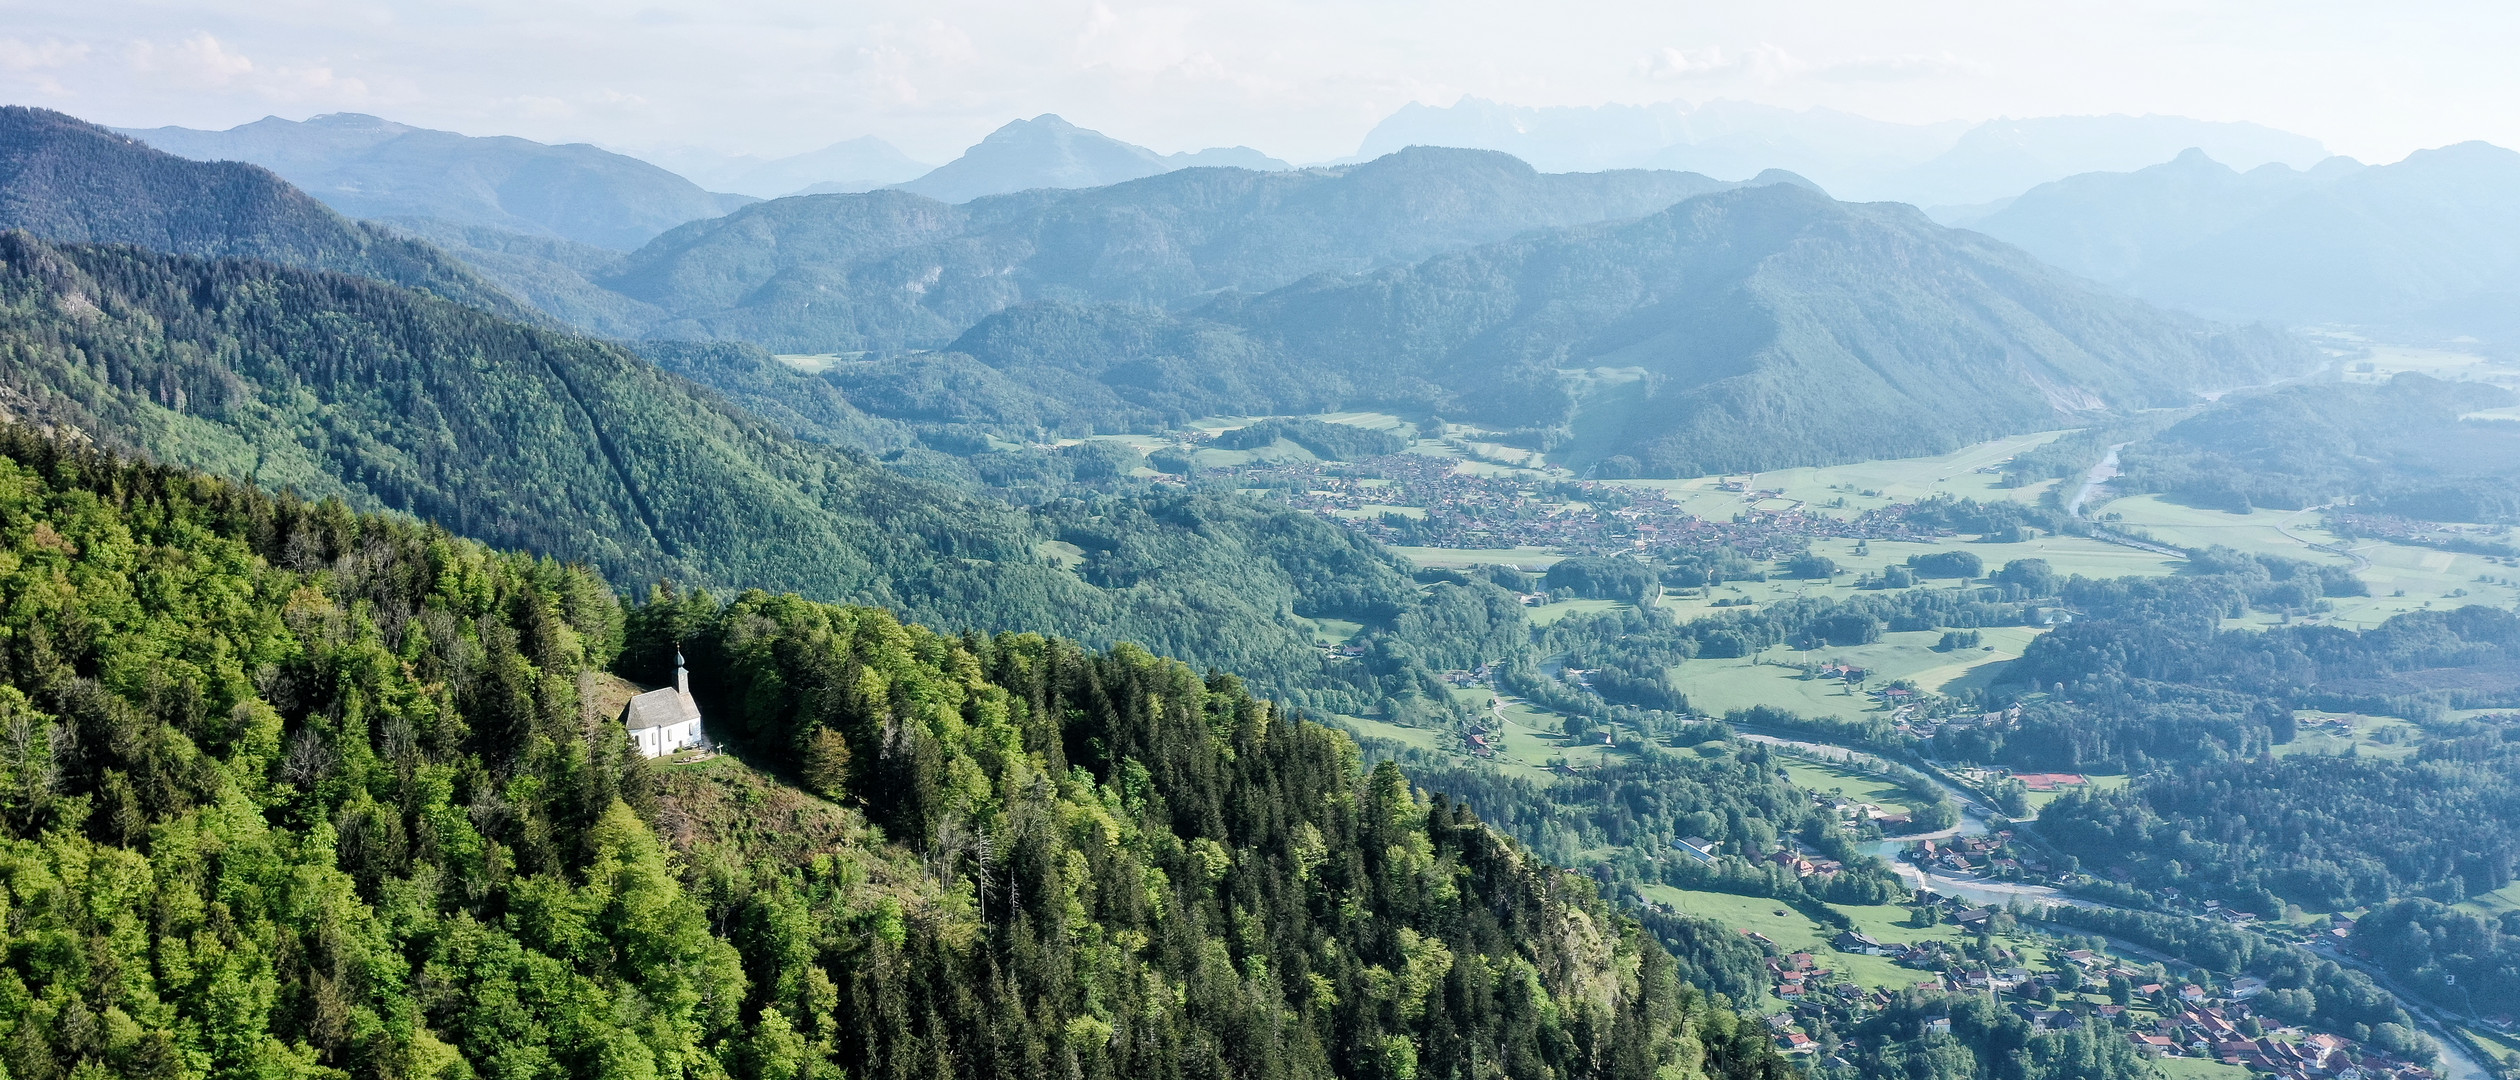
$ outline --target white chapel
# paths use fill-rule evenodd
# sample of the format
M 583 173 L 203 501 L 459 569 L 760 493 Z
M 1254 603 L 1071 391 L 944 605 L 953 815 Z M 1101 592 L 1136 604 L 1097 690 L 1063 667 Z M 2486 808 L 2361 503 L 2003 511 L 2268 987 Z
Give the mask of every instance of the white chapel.
M 702 717 L 688 686 L 688 678 L 682 654 L 677 650 L 675 686 L 646 692 L 631 698 L 624 708 L 621 719 L 644 756 L 652 758 L 664 756 L 703 745 Z

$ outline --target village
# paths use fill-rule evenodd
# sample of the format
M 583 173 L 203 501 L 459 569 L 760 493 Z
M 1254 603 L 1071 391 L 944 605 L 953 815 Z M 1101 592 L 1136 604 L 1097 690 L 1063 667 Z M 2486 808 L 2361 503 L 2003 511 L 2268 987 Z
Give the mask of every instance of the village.
M 2087 1026 L 2114 1032 L 2148 1056 L 2217 1062 L 2285 1080 L 2432 1080 L 2433 1071 L 2333 1033 L 2314 1032 L 2267 1014 L 2257 1006 L 2272 989 L 2265 979 L 2245 975 L 2225 982 L 2180 980 L 2158 964 L 2138 964 L 2091 947 L 2057 948 L 2051 939 L 2025 935 L 2014 914 L 1927 892 L 1916 896 L 1918 917 L 1929 925 L 1947 923 L 1970 935 L 1955 941 L 1885 942 L 1853 929 L 1839 931 L 1826 945 L 1839 956 L 1880 957 L 1927 976 L 1905 985 L 1861 984 L 1818 951 L 1780 952 L 1764 933 L 1743 933 L 1772 954 L 1766 964 L 1781 1009 L 1765 1016 L 1778 1047 L 1789 1054 L 1816 1055 L 1825 1050 L 1817 1033 L 1843 1030 L 1896 1004 L 1943 1003 L 1972 996 L 2000 1006 L 2038 1033 Z M 1949 1013 L 1924 1019 L 1927 1032 L 1950 1033 Z M 2045 952 L 2044 970 L 2034 970 L 2032 953 Z
M 1247 490 L 1271 492 L 1290 506 L 1337 519 L 1384 544 L 1464 549 L 1547 548 L 1570 553 L 1650 553 L 1666 549 L 1703 550 L 1727 547 L 1751 559 L 1772 560 L 1800 552 L 1819 539 L 1926 540 L 1945 533 L 1909 524 L 1905 505 L 1884 507 L 1848 519 L 1815 512 L 1779 492 L 1748 490 L 1743 480 L 1727 483 L 1751 505 L 1784 500 L 1782 508 L 1746 510 L 1729 521 L 1713 521 L 1689 513 L 1657 490 L 1588 480 L 1540 481 L 1530 476 L 1488 475 L 1464 470 L 1461 459 L 1417 454 L 1376 456 L 1356 462 L 1287 462 L 1213 469 Z

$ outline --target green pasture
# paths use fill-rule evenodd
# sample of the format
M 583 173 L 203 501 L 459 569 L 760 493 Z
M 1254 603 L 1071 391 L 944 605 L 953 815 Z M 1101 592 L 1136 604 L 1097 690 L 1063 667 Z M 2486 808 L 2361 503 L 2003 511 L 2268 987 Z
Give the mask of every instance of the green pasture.
M 2153 494 L 2112 500 L 2103 508 L 2129 525 L 2174 545 L 2189 547 L 2220 545 L 2255 554 L 2266 554 L 2330 565 L 2354 566 L 2352 557 L 2313 549 L 2311 543 L 2347 549 L 2368 563 L 2356 574 L 2370 587 L 2371 597 L 2331 597 L 2332 612 L 2313 618 L 2329 624 L 2364 629 L 2407 611 L 2481 604 L 2507 607 L 2520 602 L 2520 589 L 2498 583 L 2520 575 L 2487 557 L 2371 540 L 2345 540 L 2319 528 L 2317 512 L 2260 509 L 2247 514 L 2185 506 Z
M 1527 617 L 1534 626 L 1546 626 L 1576 613 L 1595 613 L 1625 606 L 1623 601 L 1575 599 L 1551 603 L 1524 609 Z
M 2192 1056 L 2176 1056 L 2154 1059 L 2153 1063 L 2170 1080 L 2248 1080 L 2257 1075 L 2246 1067 L 2227 1064 L 2218 1060 Z
M 1957 549 L 1977 555 L 1990 575 L 2012 560 L 2037 558 L 2047 561 L 2058 574 L 2099 578 L 2166 575 L 2177 572 L 2183 561 L 2138 549 L 2072 536 L 2047 536 L 2017 543 L 1982 543 L 1954 537 L 1935 544 L 1829 539 L 1812 542 L 1811 551 L 1836 561 L 1845 571 L 1830 579 L 1797 580 L 1773 576 L 1766 582 L 1728 582 L 1706 589 L 1667 592 L 1661 604 L 1685 620 L 1727 610 L 1714 605 L 1717 598 L 1754 605 L 1795 597 L 1826 597 L 1843 599 L 1864 591 L 1855 584 L 1863 575 L 1905 563 L 1910 556 Z M 1917 587 L 1952 587 L 1960 583 L 1952 579 L 1932 579 Z
M 1403 726 L 1376 719 L 1338 714 L 1338 721 L 1360 736 L 1390 740 L 1422 750 L 1441 752 L 1457 752 L 1460 748 L 1445 732 L 1434 729 Z
M 1815 793 L 1839 795 L 1858 802 L 1875 804 L 1892 813 L 1906 813 L 1914 809 L 1912 796 L 1903 788 L 1880 777 L 1836 766 L 1779 753 L 1776 759 L 1794 785 Z
M 1780 647 L 1763 652 L 1764 663 L 1750 658 L 1688 660 L 1673 668 L 1673 680 L 1697 711 L 1719 714 L 1734 709 L 1768 704 L 1805 715 L 1853 718 L 1881 710 L 1876 700 L 1835 679 L 1805 678 L 1798 664 L 1849 663 L 1873 672 L 1868 687 L 1877 688 L 1899 679 L 1913 680 L 1922 690 L 1940 691 L 1989 683 L 2007 662 L 2018 657 L 2040 630 L 2023 627 L 1981 628 L 1982 647 L 1945 653 L 1933 650 L 1941 631 L 1888 632 L 1871 645 L 1798 652 Z
M 2352 751 L 2366 757 L 2401 758 L 2414 755 L 2421 741 L 2421 729 L 2409 721 L 2395 717 L 2302 710 L 2296 713 L 2301 728 L 2292 742 L 2275 748 L 2276 755 L 2311 754 L 2341 755 Z M 2353 729 L 2350 735 L 2337 732 L 2327 723 L 2336 720 L 2349 721 Z M 2384 732 L 2391 736 L 2385 741 L 2379 737 Z
M 2499 915 L 2507 911 L 2520 910 L 2520 882 L 2515 882 L 2490 892 L 2473 895 L 2457 906 L 2486 914 Z
M 1723 479 L 1747 479 L 1750 488 L 1782 492 L 1785 502 L 1764 504 L 1771 509 L 1799 503 L 1815 511 L 1848 518 L 1890 504 L 1946 495 L 1989 501 L 2037 501 L 2052 483 L 2016 488 L 2000 487 L 2000 466 L 2019 453 L 2070 433 L 2070 429 L 2022 435 L 1978 443 L 1942 456 L 1879 460 L 1834 466 L 1785 469 L 1728 478 L 1704 477 L 1681 480 L 1622 480 L 1615 484 L 1657 488 L 1697 515 L 1723 521 L 1749 506 L 1742 494 L 1719 490 Z
M 2027 799 L 2035 810 L 2042 810 L 2048 805 L 2070 792 L 2090 790 L 2111 791 L 2123 789 L 2131 783 L 2131 778 L 2124 775 L 2096 775 L 2084 774 L 2088 782 L 2083 785 L 2063 787 L 2048 791 L 2033 791 L 2027 793 Z

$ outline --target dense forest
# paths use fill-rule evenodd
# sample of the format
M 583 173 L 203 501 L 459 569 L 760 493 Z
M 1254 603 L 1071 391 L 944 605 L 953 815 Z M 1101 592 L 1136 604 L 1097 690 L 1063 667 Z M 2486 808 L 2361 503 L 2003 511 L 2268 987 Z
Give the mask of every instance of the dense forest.
M 2483 1016 L 2509 1015 L 2520 1008 L 2520 913 L 2482 914 L 2418 897 L 2379 904 L 2355 921 L 2350 947 L 2383 967 L 2404 986 L 2453 1012 Z
M 1101 645 L 1127 639 L 1203 664 L 1252 672 L 1270 689 L 1350 712 L 1371 708 L 1367 687 L 1408 696 L 1423 674 L 1400 657 L 1461 655 L 1517 638 L 1521 612 L 1508 601 L 1458 605 L 1444 588 L 1422 594 L 1398 560 L 1331 522 L 1230 497 L 1140 493 L 1048 501 L 1028 510 L 905 476 L 844 448 L 801 441 L 615 346 L 541 330 L 373 281 L 236 260 L 204 261 L 119 248 L 55 245 L 18 234 L 0 237 L 0 351 L 13 373 L 11 408 L 32 420 L 256 483 L 419 515 L 465 535 L 590 564 L 620 587 L 668 576 L 689 584 L 764 586 L 829 600 L 884 604 L 936 626 L 1064 632 Z M 1366 663 L 1330 669 L 1292 615 L 1348 618 L 1409 640 Z M 1452 616 L 1473 608 L 1498 619 L 1472 626 Z M 713 362 L 699 348 L 673 355 L 694 366 Z
M 1388 764 L 1365 770 L 1352 743 L 1209 676 L 1129 647 L 1102 654 L 1038 635 L 945 637 L 877 612 L 749 591 L 729 602 L 678 591 L 627 607 L 591 572 L 491 550 L 430 527 L 117 458 L 16 427 L 0 430 L 0 859 L 10 947 L 0 961 L 0 1053 L 13 1077 L 1218 1076 L 1789 1077 L 1763 1032 L 1678 980 L 1668 955 L 1578 878 L 1550 869 Z M 605 710 L 606 667 L 655 679 L 678 647 L 692 658 L 695 692 L 737 757 L 683 766 L 641 761 Z
M 2293 708 L 2333 709 L 2427 718 L 2445 709 L 2495 707 L 2520 702 L 2520 615 L 2484 606 L 2405 613 L 2368 632 L 2311 624 L 2225 631 L 2220 622 L 2250 610 L 2310 611 L 2329 590 L 2360 589 L 2360 582 L 2297 562 L 2234 558 L 2218 563 L 2226 572 L 2169 578 L 2073 579 L 2062 586 L 2062 600 L 2087 616 L 2041 636 L 2004 675 L 2013 691 L 2037 693 L 2016 732 L 1973 732 L 1946 737 L 1942 750 L 1967 757 L 2044 768 L 2144 771 L 2153 764 L 2243 759 L 2293 739 Z M 2195 559 L 2205 569 L 2218 568 L 2214 552 Z
M 2405 896 L 2428 896 L 2450 903 L 2503 887 L 2520 868 L 2520 748 L 2495 731 L 2461 738 L 2435 738 L 2406 758 L 2304 754 L 2259 758 L 2154 774 L 2123 793 L 2073 793 L 2050 805 L 2041 817 L 2041 833 L 2098 870 L 2121 871 L 2147 886 L 2171 886 L 2263 914 L 2281 914 L 2287 901 L 2315 911 L 2341 911 Z
M 2461 419 L 2467 413 L 2513 405 L 2512 392 L 2480 382 L 2442 380 L 2405 372 L 2383 384 L 2321 383 L 2232 398 L 2122 451 L 2120 485 L 2130 490 L 2165 493 L 2193 504 L 2244 512 L 2255 506 L 2290 510 L 2350 500 L 2358 510 L 2436 521 L 2520 523 L 2520 423 Z
M 260 167 L 233 161 L 197 162 L 162 153 L 107 129 L 47 109 L 0 106 L 0 227 L 71 243 L 130 244 L 158 251 L 205 257 L 242 257 L 376 278 L 523 321 L 540 317 L 443 251 L 371 223 L 349 220 Z

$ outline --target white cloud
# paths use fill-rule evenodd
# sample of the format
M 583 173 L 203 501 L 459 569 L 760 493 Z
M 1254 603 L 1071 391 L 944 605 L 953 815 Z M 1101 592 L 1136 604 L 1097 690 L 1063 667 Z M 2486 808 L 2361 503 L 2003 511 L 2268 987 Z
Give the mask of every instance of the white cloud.
M 163 46 L 148 40 L 133 41 L 130 50 L 130 66 L 136 72 L 174 85 L 205 89 L 223 88 L 254 72 L 255 66 L 250 58 L 229 51 L 208 32 L 198 32 L 175 45 Z
M 49 39 L 39 43 L 31 43 L 14 38 L 0 38 L 0 69 L 23 72 L 63 68 L 84 61 L 92 50 L 86 43 L 67 43 Z
M 175 91 L 243 93 L 265 102 L 297 103 L 308 102 L 337 107 L 362 103 L 370 96 L 363 80 L 340 76 L 327 64 L 261 66 L 241 52 L 233 51 L 208 32 L 197 32 L 175 44 L 167 46 L 145 38 L 131 43 L 127 52 L 129 69 L 144 81 Z
M 1640 73 L 1647 79 L 1669 82 L 1704 82 L 1740 80 L 1771 83 L 1806 72 L 1810 66 L 1781 47 L 1765 42 L 1748 49 L 1728 50 L 1718 45 L 1694 50 L 1667 46 L 1657 50 L 1639 65 Z

